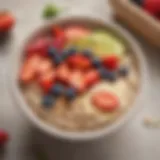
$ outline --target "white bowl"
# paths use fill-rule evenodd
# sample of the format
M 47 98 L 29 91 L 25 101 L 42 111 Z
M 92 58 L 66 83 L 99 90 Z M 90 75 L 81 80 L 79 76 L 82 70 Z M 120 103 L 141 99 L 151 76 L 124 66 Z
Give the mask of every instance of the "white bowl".
M 10 90 L 16 101 L 18 105 L 22 110 L 28 118 L 35 126 L 39 128 L 43 131 L 57 138 L 68 140 L 84 141 L 96 139 L 101 137 L 105 135 L 108 135 L 112 133 L 122 126 L 123 124 L 127 122 L 132 115 L 140 108 L 141 108 L 141 105 L 139 105 L 141 101 L 144 96 L 145 90 L 144 92 L 145 86 L 146 66 L 142 51 L 138 44 L 136 42 L 128 33 L 118 26 L 114 24 L 112 24 L 106 23 L 94 18 L 78 17 L 72 17 L 68 18 L 60 18 L 55 20 L 51 23 L 45 25 L 37 29 L 30 35 L 31 37 L 24 42 L 22 42 L 23 45 L 18 48 L 17 47 L 16 53 L 12 55 L 10 62 L 11 64 L 10 69 L 11 73 L 9 78 Z M 18 78 L 18 74 L 20 67 L 23 50 L 25 45 L 34 37 L 42 33 L 52 24 L 58 24 L 62 25 L 69 24 L 73 24 L 77 24 L 77 23 L 85 26 L 96 27 L 102 27 L 113 32 L 115 34 L 120 37 L 127 42 L 132 52 L 137 60 L 139 66 L 140 78 L 140 87 L 135 100 L 133 104 L 134 105 L 130 107 L 129 111 L 113 123 L 110 125 L 106 125 L 106 127 L 94 131 L 82 132 L 71 132 L 58 129 L 45 123 L 34 114 L 31 109 L 26 102 L 21 92 L 19 85 Z

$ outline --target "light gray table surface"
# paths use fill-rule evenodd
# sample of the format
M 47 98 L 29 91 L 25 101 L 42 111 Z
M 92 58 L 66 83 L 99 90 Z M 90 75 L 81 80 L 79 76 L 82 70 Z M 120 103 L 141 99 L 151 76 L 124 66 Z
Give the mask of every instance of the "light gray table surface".
M 41 0 L 0 0 L 0 8 L 6 8 L 11 10 L 15 14 L 17 21 L 16 26 L 10 39 L 8 39 L 4 45 L 0 45 L 0 119 L 0 128 L 4 128 L 10 133 L 11 139 L 6 147 L 5 152 L 0 156 L 0 160 L 41 160 L 35 156 L 35 150 L 33 146 L 41 146 L 47 151 L 51 150 L 51 152 L 46 152 L 46 160 L 47 160 L 47 155 L 52 160 L 64 160 L 62 159 L 71 160 L 160 160 L 160 129 L 148 129 L 142 124 L 144 116 L 151 115 L 160 117 L 160 62 L 160 52 L 150 47 L 137 37 L 136 37 L 143 47 L 148 66 L 148 74 L 150 78 L 147 81 L 147 95 L 143 100 L 142 104 L 143 108 L 126 126 L 115 134 L 107 138 L 104 138 L 98 141 L 82 144 L 74 144 L 62 142 L 55 140 L 51 141 L 53 145 L 49 145 L 48 140 L 44 135 L 40 136 L 39 132 L 33 128 L 29 122 L 25 119 L 24 115 L 19 112 L 18 108 L 12 98 L 8 89 L 7 80 L 7 73 L 12 72 L 7 69 L 9 63 L 8 58 L 12 53 L 13 49 L 20 44 L 23 39 L 27 36 L 30 30 L 43 22 L 41 16 L 41 11 L 44 5 L 48 2 L 52 2 L 54 1 Z M 106 21 L 112 21 L 112 12 L 106 0 L 57 0 L 55 2 L 59 5 L 68 9 L 62 15 L 84 15 L 101 18 Z

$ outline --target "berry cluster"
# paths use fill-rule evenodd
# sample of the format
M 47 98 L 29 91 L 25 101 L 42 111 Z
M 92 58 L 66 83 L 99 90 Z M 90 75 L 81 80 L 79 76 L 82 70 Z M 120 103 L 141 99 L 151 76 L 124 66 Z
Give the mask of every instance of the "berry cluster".
M 24 84 L 28 84 L 36 81 L 40 86 L 44 92 L 45 95 L 42 100 L 42 105 L 48 107 L 53 106 L 56 101 L 60 96 L 64 96 L 69 101 L 74 99 L 78 95 L 83 93 L 101 80 L 115 81 L 118 75 L 126 76 L 127 70 L 125 67 L 121 68 L 119 66 L 119 59 L 116 55 L 105 56 L 101 58 L 96 57 L 89 49 L 85 49 L 81 51 L 77 50 L 76 48 L 72 48 L 64 49 L 66 38 L 63 31 L 60 28 L 56 27 L 53 30 L 54 35 L 54 39 L 47 37 L 40 38 L 36 40 L 27 46 L 26 49 L 27 54 L 20 73 L 20 81 Z M 78 32 L 78 31 L 74 30 L 74 34 L 77 34 L 78 36 L 82 36 L 82 30 Z M 77 37 L 68 31 L 67 30 L 67 35 L 71 35 L 67 39 L 70 37 Z M 88 35 L 88 32 L 83 32 Z

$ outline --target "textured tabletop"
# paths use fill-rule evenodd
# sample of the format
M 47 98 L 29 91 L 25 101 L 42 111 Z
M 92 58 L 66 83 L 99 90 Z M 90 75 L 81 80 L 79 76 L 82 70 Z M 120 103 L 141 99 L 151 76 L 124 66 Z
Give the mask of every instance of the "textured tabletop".
M 144 49 L 146 58 L 148 63 L 148 71 L 149 79 L 147 79 L 147 91 L 148 93 L 142 102 L 143 109 L 122 129 L 115 134 L 107 138 L 94 142 L 77 144 L 61 142 L 47 138 L 34 129 L 21 113 L 12 98 L 8 89 L 7 78 L 7 74 L 9 74 L 8 65 L 9 64 L 8 57 L 12 54 L 13 48 L 19 45 L 22 40 L 27 36 L 30 30 L 43 22 L 40 15 L 44 4 L 50 1 L 44 0 L 0 0 L 0 8 L 6 8 L 11 9 L 16 16 L 17 20 L 16 27 L 10 39 L 4 44 L 0 46 L 0 120 L 0 128 L 6 129 L 11 135 L 11 139 L 5 150 L 1 155 L 0 160 L 41 160 L 35 155 L 39 154 L 39 150 L 43 151 L 47 151 L 45 156 L 47 160 L 47 155 L 52 160 L 126 160 L 160 160 L 160 129 L 148 129 L 142 124 L 143 118 L 147 115 L 160 116 L 160 62 L 160 53 L 142 42 L 138 37 L 136 37 Z M 85 15 L 94 17 L 95 16 L 107 21 L 112 21 L 111 11 L 106 0 L 57 0 L 56 2 L 61 6 L 67 8 L 63 15 Z M 41 149 L 37 149 L 33 146 L 37 146 Z M 48 141 L 49 141 L 53 144 L 51 145 Z

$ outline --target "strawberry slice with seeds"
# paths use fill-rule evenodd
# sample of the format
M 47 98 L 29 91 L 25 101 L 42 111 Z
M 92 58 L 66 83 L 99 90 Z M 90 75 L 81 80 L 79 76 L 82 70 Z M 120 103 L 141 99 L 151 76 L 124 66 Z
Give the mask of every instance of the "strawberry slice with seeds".
M 38 75 L 40 75 L 46 72 L 47 72 L 52 69 L 53 65 L 53 62 L 50 60 L 46 58 L 47 59 L 43 59 L 39 65 L 38 69 L 37 70 Z
M 20 81 L 22 81 L 22 82 L 27 84 L 28 83 L 34 79 L 36 74 L 37 69 L 39 65 L 41 62 L 41 57 L 37 55 L 35 55 L 31 57 L 26 60 L 25 61 L 22 67 L 20 74 Z
M 53 42 L 53 46 L 59 51 L 60 51 L 64 48 L 66 40 L 66 39 L 63 35 L 61 36 L 55 37 L 55 38 Z
M 99 75 L 98 71 L 94 70 L 91 70 L 87 72 L 84 77 L 84 82 L 87 87 L 90 87 L 97 83 L 100 79 L 100 75 Z
M 55 74 L 54 70 L 52 68 L 50 71 L 42 73 L 44 74 L 40 76 L 39 79 L 39 83 L 42 88 L 46 94 L 47 93 L 48 93 L 52 86 L 55 82 L 56 77 Z
M 62 28 L 58 26 L 53 26 L 52 31 L 54 37 L 57 37 L 65 35 L 64 34 L 64 32 Z
M 119 58 L 117 56 L 113 55 L 109 56 L 103 58 L 103 63 L 105 67 L 106 68 L 112 70 L 116 70 L 118 68 L 119 64 Z
M 110 92 L 102 91 L 98 92 L 94 93 L 94 94 L 91 98 L 91 100 L 94 106 L 98 108 L 98 109 L 103 111 L 106 112 L 112 112 L 119 108 L 120 104 L 119 100 L 117 96 Z
M 53 46 L 60 51 L 63 49 L 66 42 L 66 39 L 63 29 L 57 26 L 54 26 L 52 30 L 54 37 Z
M 34 41 L 27 46 L 26 49 L 27 56 L 31 56 L 35 54 L 39 54 L 43 56 L 46 56 L 47 54 L 47 50 L 52 41 L 51 40 L 49 37 L 45 37 L 43 38 L 39 38 Z
M 91 66 L 92 65 L 90 60 L 86 57 L 82 55 L 78 54 L 79 55 L 76 55 L 69 57 L 67 61 L 69 65 L 73 68 L 79 69 L 82 70 L 86 70 L 90 68 Z
M 66 28 L 65 31 L 64 30 L 67 40 L 69 40 L 78 39 L 89 35 L 91 32 L 90 30 L 82 27 L 76 26 L 73 26 Z
M 69 84 L 72 85 L 70 86 L 74 88 L 80 93 L 84 92 L 86 89 L 86 87 L 84 81 L 82 72 L 81 72 L 77 70 L 75 71 L 73 71 L 70 76 L 69 79 L 70 77 L 69 82 Z
M 68 84 L 69 82 L 70 74 L 71 74 L 70 70 L 66 64 L 62 64 L 60 65 L 59 65 L 56 71 L 56 78 L 57 80 Z

